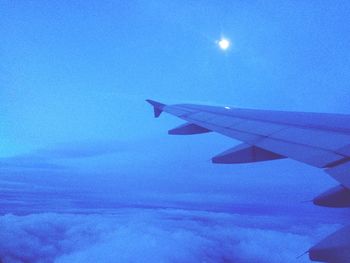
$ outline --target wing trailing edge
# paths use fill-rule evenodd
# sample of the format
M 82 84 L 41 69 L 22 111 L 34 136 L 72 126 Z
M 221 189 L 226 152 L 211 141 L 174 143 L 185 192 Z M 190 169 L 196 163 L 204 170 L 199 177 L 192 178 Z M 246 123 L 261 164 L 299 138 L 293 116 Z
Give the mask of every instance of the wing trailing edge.
M 313 199 L 313 203 L 316 205 L 322 206 L 329 207 L 341 208 L 350 207 L 350 190 L 342 185 L 341 185 L 334 187 L 325 192 L 318 196 Z
M 335 179 L 339 182 L 346 187 L 350 189 L 350 172 L 349 174 L 350 168 L 350 161 L 347 161 L 347 162 L 340 164 L 331 168 L 326 169 L 325 171 Z
M 311 260 L 316 261 L 328 262 L 337 263 L 341 263 L 350 262 L 350 252 L 349 254 L 350 246 L 350 226 L 346 226 L 337 231 L 324 239 L 313 247 L 309 249 L 309 256 Z

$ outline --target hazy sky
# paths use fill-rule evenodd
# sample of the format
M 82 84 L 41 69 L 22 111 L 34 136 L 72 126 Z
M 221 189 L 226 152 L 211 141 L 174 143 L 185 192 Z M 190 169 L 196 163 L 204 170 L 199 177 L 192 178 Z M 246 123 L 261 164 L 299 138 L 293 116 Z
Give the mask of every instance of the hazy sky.
M 225 211 L 234 210 L 244 214 L 307 214 L 305 224 L 324 215 L 320 223 L 341 224 L 344 211 L 335 212 L 300 203 L 335 185 L 334 181 L 317 169 L 289 160 L 249 165 L 212 165 L 209 158 L 239 142 L 214 134 L 184 137 L 167 136 L 167 130 L 182 122 L 169 116 L 163 116 L 158 120 L 153 119 L 152 110 L 143 100 L 150 98 L 167 103 L 187 102 L 241 107 L 306 111 L 350 113 L 349 103 L 350 95 L 350 3 L 346 1 L 80 1 L 4 1 L 0 5 L 0 120 L 0 166 L 3 212 L 41 212 L 76 208 L 84 202 L 84 208 L 96 207 L 95 194 L 104 202 L 111 200 L 122 204 L 166 206 Z M 246 257 L 236 249 L 235 257 L 222 251 L 212 256 L 216 262 L 222 253 L 230 260 L 241 260 Z M 222 37 L 229 39 L 233 45 L 226 51 L 220 50 L 216 42 Z M 318 238 L 299 229 L 296 233 L 306 236 L 305 251 Z M 26 216 L 15 219 L 4 216 L 0 222 L 0 228 L 12 220 L 27 220 Z M 165 256 L 167 251 L 159 257 L 166 262 L 182 262 Z M 88 220 L 73 216 L 62 220 L 64 225 L 71 220 Z M 275 230 L 276 220 L 267 220 L 268 226 Z M 189 253 L 194 259 L 204 259 L 203 255 Z M 1 255 L 12 249 L 0 247 Z M 259 252 L 254 259 L 261 263 L 266 259 L 258 258 Z M 42 201 L 49 196 L 54 199 L 48 203 Z M 303 253 L 293 246 L 289 251 Z M 57 252 L 47 257 L 63 256 Z M 271 246 L 280 241 L 279 235 Z M 76 196 L 78 190 L 86 195 Z M 288 262 L 289 253 L 282 261 Z M 221 242 L 222 236 L 214 237 Z M 172 228 L 182 227 L 171 224 Z
M 56 143 L 79 140 L 141 140 L 161 133 L 161 124 L 153 123 L 144 99 L 153 98 L 167 103 L 192 102 L 220 104 L 244 107 L 336 112 L 348 112 L 350 67 L 349 56 L 349 4 L 345 1 L 298 1 L 200 1 L 2 1 L 0 8 L 2 15 L 0 27 L 1 77 L 1 155 L 15 154 Z M 231 40 L 233 45 L 229 52 L 222 52 L 214 42 L 224 35 Z

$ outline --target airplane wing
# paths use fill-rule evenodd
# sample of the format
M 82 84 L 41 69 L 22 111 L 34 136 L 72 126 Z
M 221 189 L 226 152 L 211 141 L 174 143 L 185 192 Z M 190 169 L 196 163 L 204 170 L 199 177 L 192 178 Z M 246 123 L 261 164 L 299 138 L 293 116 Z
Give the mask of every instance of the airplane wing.
M 242 109 L 231 107 L 223 107 L 189 104 L 166 105 L 152 100 L 147 100 L 153 107 L 155 117 L 159 117 L 162 112 L 168 113 L 184 120 L 184 124 L 167 132 L 173 135 L 187 135 L 214 132 L 242 141 L 242 144 L 217 155 L 212 158 L 212 163 L 244 163 L 273 160 L 284 158 L 290 158 L 322 169 L 340 183 L 339 185 L 314 198 L 313 204 L 330 207 L 350 207 L 350 115 L 340 114 L 294 112 Z M 344 237 L 346 235 L 348 256 L 350 255 L 350 238 L 343 230 L 329 239 L 333 242 L 321 242 L 309 250 L 310 259 L 317 261 L 327 261 L 339 254 L 337 249 L 344 249 Z

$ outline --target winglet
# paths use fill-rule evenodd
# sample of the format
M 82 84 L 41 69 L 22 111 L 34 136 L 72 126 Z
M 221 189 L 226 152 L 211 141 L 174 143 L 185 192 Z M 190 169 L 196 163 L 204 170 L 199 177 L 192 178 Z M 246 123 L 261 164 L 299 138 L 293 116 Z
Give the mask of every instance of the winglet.
M 163 110 L 163 109 L 166 105 L 159 102 L 148 99 L 146 101 L 152 105 L 154 110 L 154 117 L 157 118 L 159 117 Z

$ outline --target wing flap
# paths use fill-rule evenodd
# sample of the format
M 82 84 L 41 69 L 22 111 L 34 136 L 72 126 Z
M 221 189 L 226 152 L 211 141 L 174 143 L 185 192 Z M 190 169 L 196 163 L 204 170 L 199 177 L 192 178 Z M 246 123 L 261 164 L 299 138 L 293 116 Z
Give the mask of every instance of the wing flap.
M 317 148 L 305 145 L 296 144 L 286 141 L 279 140 L 271 138 L 266 138 L 262 140 L 255 143 L 255 145 L 264 149 L 271 151 L 298 161 L 303 162 L 316 167 L 323 168 L 327 166 L 331 163 L 333 163 L 343 159 L 344 157 L 330 151 Z
M 276 124 L 267 122 L 257 121 L 247 120 L 241 119 L 241 122 L 233 126 L 232 126 L 235 130 L 239 130 L 239 131 L 252 133 L 264 136 L 268 136 L 276 132 L 286 129 L 285 125 Z
M 341 164 L 332 168 L 326 169 L 326 172 L 343 185 L 350 189 L 350 162 L 346 162 L 346 163 Z
M 294 127 L 288 127 L 288 128 L 280 131 L 271 135 L 272 138 L 289 141 L 289 142 L 293 142 L 298 144 L 307 145 L 324 149 L 330 150 L 342 154 L 346 153 L 346 151 L 341 151 L 341 148 L 349 144 L 350 144 L 350 136 L 348 135 L 335 132 L 326 131 L 311 129 L 300 128 Z

